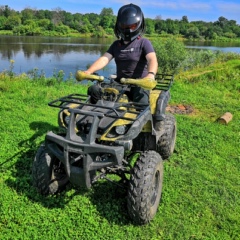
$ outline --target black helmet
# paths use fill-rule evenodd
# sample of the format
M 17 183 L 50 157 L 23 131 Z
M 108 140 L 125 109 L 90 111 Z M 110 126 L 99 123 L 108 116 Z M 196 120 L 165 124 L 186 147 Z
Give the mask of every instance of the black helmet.
M 117 19 L 114 30 L 114 32 L 117 38 L 121 38 L 126 41 L 131 41 L 133 40 L 144 33 L 145 29 L 144 15 L 143 14 L 140 7 L 136 5 L 132 4 L 128 4 L 121 7 L 118 12 Z

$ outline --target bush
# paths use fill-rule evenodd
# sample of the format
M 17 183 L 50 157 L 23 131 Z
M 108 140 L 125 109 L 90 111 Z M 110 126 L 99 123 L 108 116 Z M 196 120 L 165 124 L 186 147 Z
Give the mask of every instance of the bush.
M 59 25 L 55 27 L 55 31 L 59 33 L 65 35 L 63 34 L 67 34 L 71 32 L 70 28 L 67 26 L 62 24 L 60 25 Z
M 183 70 L 189 70 L 194 68 L 203 67 L 207 66 L 215 62 L 218 56 L 218 53 L 213 51 L 207 50 L 188 50 L 186 58 L 182 63 L 181 65 Z
M 152 43 L 156 52 L 159 65 L 159 71 L 163 73 L 176 73 L 180 71 L 182 61 L 184 61 L 186 57 L 187 53 L 187 51 L 183 43 L 177 40 L 173 37 L 163 40 L 153 40 Z
M 191 70 L 192 69 L 202 67 L 206 67 L 214 63 L 219 62 L 224 62 L 233 59 L 240 59 L 240 54 L 234 53 L 226 53 L 219 51 L 204 50 L 200 50 L 186 49 L 184 43 L 178 40 L 173 37 L 170 37 L 166 39 L 156 39 L 152 40 L 152 43 L 156 52 L 159 65 L 158 71 L 162 73 L 168 73 L 175 74 L 181 71 Z

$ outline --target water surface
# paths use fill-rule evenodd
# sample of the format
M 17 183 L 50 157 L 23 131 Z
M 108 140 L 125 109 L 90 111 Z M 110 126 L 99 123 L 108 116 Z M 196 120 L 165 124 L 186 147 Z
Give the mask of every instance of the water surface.
M 13 71 L 17 74 L 34 70 L 40 74 L 41 72 L 45 74 L 45 76 L 49 77 L 61 70 L 63 70 L 65 74 L 65 78 L 69 77 L 72 73 L 74 75 L 77 70 L 84 70 L 106 51 L 114 39 L 110 38 L 77 38 L 55 37 L 6 36 L 0 36 L 0 71 L 9 70 L 10 64 L 10 60 L 14 60 L 14 66 Z M 220 43 L 198 42 L 185 42 L 186 48 L 198 49 L 219 50 L 225 52 L 233 52 L 240 53 L 240 43 Z M 98 73 L 105 76 L 109 76 L 111 74 L 115 74 L 116 70 L 115 62 L 111 61 L 109 65 L 104 69 L 99 71 Z

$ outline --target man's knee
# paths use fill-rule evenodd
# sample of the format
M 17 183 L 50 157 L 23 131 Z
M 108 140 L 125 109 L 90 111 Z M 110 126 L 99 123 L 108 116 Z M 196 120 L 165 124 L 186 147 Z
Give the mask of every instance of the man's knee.
M 96 102 L 102 98 L 102 92 L 103 94 L 101 87 L 100 87 L 96 85 L 93 85 L 89 87 L 88 90 L 87 94 L 92 97 L 91 98 L 91 100 L 90 98 L 91 103 L 95 104 Z
M 132 95 L 132 99 L 135 103 L 136 102 L 143 104 L 149 104 L 149 91 L 147 90 L 145 90 L 139 87 L 132 87 L 130 93 Z

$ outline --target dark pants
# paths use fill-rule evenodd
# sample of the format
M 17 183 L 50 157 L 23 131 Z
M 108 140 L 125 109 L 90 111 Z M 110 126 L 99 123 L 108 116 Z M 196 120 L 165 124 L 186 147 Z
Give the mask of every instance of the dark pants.
M 149 104 L 149 91 L 147 90 L 145 90 L 139 87 L 131 87 L 129 91 L 128 89 L 125 93 L 131 101 L 140 103 L 145 104 Z M 101 87 L 97 85 L 93 85 L 88 88 L 88 95 L 91 96 L 91 103 L 95 104 L 96 102 L 102 98 L 102 96 L 103 92 Z

